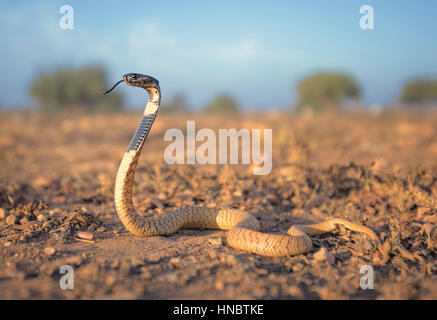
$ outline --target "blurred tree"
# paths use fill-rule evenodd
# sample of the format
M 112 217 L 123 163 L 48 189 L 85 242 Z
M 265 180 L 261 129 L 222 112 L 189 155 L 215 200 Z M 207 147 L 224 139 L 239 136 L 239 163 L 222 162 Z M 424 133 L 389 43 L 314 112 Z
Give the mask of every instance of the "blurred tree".
M 410 103 L 414 103 L 414 102 L 418 103 L 430 101 L 437 101 L 437 80 L 417 79 L 406 83 L 403 87 L 400 97 L 400 102 Z
M 348 98 L 359 98 L 360 94 L 360 88 L 354 79 L 350 76 L 346 74 L 334 72 L 318 72 L 320 73 L 315 73 L 299 81 L 297 85 L 297 97 L 298 95 L 297 109 L 301 110 L 306 108 L 310 108 L 316 111 L 325 110 L 334 110 L 338 109 L 343 99 Z
M 188 106 L 187 99 L 184 94 L 179 93 L 175 95 L 171 98 L 171 99 L 162 103 L 160 108 L 160 112 L 167 113 L 185 113 L 189 112 L 189 108 Z
M 239 110 L 238 104 L 235 99 L 234 99 L 228 95 L 222 94 L 217 97 L 209 104 L 205 107 L 205 111 L 209 113 L 223 113 L 238 112 Z
M 88 111 L 112 111 L 121 109 L 123 100 L 122 95 L 118 92 L 113 92 L 109 95 L 102 95 L 110 86 L 107 81 L 105 69 L 100 65 L 77 68 L 63 67 L 50 72 L 42 72 L 34 79 L 30 87 L 30 95 L 37 100 L 40 109 L 47 112 L 52 112 L 76 109 L 84 109 Z

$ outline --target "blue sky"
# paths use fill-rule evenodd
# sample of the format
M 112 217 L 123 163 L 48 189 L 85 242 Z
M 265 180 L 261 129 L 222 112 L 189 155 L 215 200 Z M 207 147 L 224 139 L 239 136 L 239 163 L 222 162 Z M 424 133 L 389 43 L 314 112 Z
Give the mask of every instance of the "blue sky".
M 217 93 L 231 93 L 245 108 L 283 108 L 292 104 L 295 98 L 294 86 L 299 79 L 313 71 L 324 70 L 338 70 L 352 73 L 363 88 L 363 100 L 366 105 L 385 104 L 395 100 L 404 81 L 420 76 L 437 77 L 437 1 L 430 0 L 416 1 L 399 0 L 289 1 L 82 1 L 77 0 L 29 1 L 0 1 L 0 67 L 2 76 L 0 80 L 0 105 L 17 106 L 33 103 L 26 90 L 32 79 L 39 71 L 65 65 L 80 66 L 91 63 L 101 63 L 108 68 L 111 83 L 117 81 L 124 73 L 137 72 L 153 75 L 160 80 L 164 100 L 179 92 L 184 92 L 193 106 L 199 108 L 209 102 Z M 375 29 L 364 31 L 359 28 L 360 7 L 366 4 L 373 5 L 375 17 Z M 74 30 L 59 29 L 60 8 L 65 3 L 74 8 Z M 129 106 L 140 106 L 144 105 L 145 92 L 124 87 L 120 89 L 126 94 Z

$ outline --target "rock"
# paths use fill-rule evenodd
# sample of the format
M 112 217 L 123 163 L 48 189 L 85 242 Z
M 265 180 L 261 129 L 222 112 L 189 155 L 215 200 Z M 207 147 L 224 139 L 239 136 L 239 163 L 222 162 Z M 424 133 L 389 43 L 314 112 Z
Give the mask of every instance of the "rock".
M 40 176 L 38 177 L 31 182 L 33 183 L 31 183 L 33 187 L 38 189 L 39 188 L 47 186 L 51 184 L 52 182 L 52 180 L 46 177 Z
M 161 256 L 159 254 L 153 253 L 155 254 L 151 254 L 147 257 L 147 261 L 150 263 L 157 263 L 161 260 Z
M 43 214 L 39 214 L 37 217 L 37 220 L 40 222 L 45 222 L 47 220 L 45 216 Z
M 218 255 L 216 250 L 212 249 L 208 251 L 208 254 L 210 258 L 214 260 L 215 259 L 217 259 Z
M 305 264 L 301 262 L 297 262 L 299 263 L 294 263 L 296 264 L 292 265 L 291 270 L 294 272 L 300 272 L 305 266 Z
M 116 278 L 114 275 L 108 275 L 105 280 L 105 284 L 108 286 L 111 286 L 115 284 L 117 279 Z
M 384 242 L 383 244 L 383 248 L 388 254 L 391 250 L 391 245 L 389 241 L 390 240 L 388 240 Z
M 302 291 L 299 287 L 300 286 L 294 285 L 292 285 L 288 287 L 287 293 L 291 296 L 295 298 L 301 299 L 305 296 L 304 295 Z
M 31 221 L 26 222 L 28 223 L 23 224 L 23 230 L 31 229 L 32 227 L 37 226 L 40 224 L 37 221 L 33 220 Z M 20 222 L 21 224 L 21 221 Z
M 88 240 L 92 240 L 93 238 L 93 234 L 89 232 L 80 231 L 79 230 L 76 234 L 77 237 L 83 239 Z
M 208 238 L 208 243 L 213 246 L 217 246 L 218 247 L 223 245 L 223 241 L 222 238 L 210 238 L 209 240 Z
M 429 211 L 430 211 L 430 208 L 426 207 L 420 207 L 416 209 L 416 214 L 420 217 L 422 216 Z
M 82 264 L 83 260 L 84 259 L 80 256 L 73 256 L 71 257 L 70 257 L 66 260 L 66 264 L 71 265 L 78 266 Z
M 331 253 L 330 255 L 329 251 L 324 247 L 314 254 L 314 259 L 317 261 L 324 261 L 326 260 L 329 264 L 333 264 L 335 262 L 335 258 Z
M 7 213 L 6 209 L 2 208 L 0 208 L 0 219 L 5 219 L 7 215 Z
M 28 218 L 24 217 L 19 220 L 19 221 L 21 225 L 23 225 L 27 223 L 28 222 L 29 222 Z
M 6 224 L 9 225 L 14 225 L 17 221 L 17 217 L 13 215 L 9 215 L 6 219 Z
M 215 285 L 215 289 L 220 291 L 224 289 L 224 285 L 223 281 L 219 280 L 217 281 L 216 281 Z
M 267 275 L 269 273 L 268 270 L 264 269 L 265 268 L 259 268 L 261 269 L 256 269 L 256 273 L 260 275 Z
M 55 254 L 56 253 L 56 249 L 52 247 L 46 247 L 45 249 L 44 247 L 44 252 L 47 256 L 51 256 Z

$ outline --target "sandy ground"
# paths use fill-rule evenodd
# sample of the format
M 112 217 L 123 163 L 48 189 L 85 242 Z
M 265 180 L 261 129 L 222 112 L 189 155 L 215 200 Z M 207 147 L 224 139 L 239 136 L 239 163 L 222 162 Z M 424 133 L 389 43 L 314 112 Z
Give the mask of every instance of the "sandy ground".
M 128 233 L 118 219 L 113 202 L 113 185 L 118 165 L 140 119 L 140 114 L 46 116 L 22 112 L 1 112 L 0 117 L 0 299 L 132 299 L 428 299 L 437 299 L 437 114 L 400 114 L 321 116 L 280 114 L 231 116 L 159 115 L 147 142 L 137 170 L 134 192 L 137 208 L 144 215 L 160 215 L 184 205 L 228 206 L 246 210 L 258 218 L 264 231 L 283 233 L 293 224 L 322 221 L 331 217 L 344 218 L 370 227 L 377 233 L 390 257 L 384 265 L 374 263 L 378 254 L 370 241 L 361 235 L 340 228 L 333 234 L 314 237 L 314 246 L 310 254 L 284 258 L 267 258 L 233 250 L 226 243 L 224 230 L 182 230 L 168 237 L 139 238 Z M 162 158 L 167 144 L 162 138 L 167 128 L 186 128 L 186 120 L 196 120 L 196 128 L 273 128 L 273 171 L 267 176 L 253 176 L 251 166 L 235 165 L 202 166 L 198 165 L 167 165 Z M 71 265 L 74 271 L 74 290 L 62 290 L 59 285 L 61 265 Z M 375 289 L 360 289 L 360 268 L 365 265 L 373 266 Z M 80 239 L 90 234 L 92 240 Z

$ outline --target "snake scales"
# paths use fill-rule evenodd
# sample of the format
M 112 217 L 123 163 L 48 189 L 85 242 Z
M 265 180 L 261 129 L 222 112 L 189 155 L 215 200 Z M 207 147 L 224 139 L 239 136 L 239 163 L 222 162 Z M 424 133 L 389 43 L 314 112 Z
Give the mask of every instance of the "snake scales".
M 379 239 L 371 229 L 342 219 L 332 219 L 318 224 L 302 225 L 294 225 L 288 230 L 286 235 L 264 233 L 260 232 L 260 224 L 255 217 L 245 212 L 233 209 L 200 207 L 183 207 L 159 217 L 144 217 L 139 215 L 134 207 L 132 193 L 136 166 L 146 138 L 152 126 L 158 111 L 160 103 L 160 91 L 159 82 L 152 77 L 140 74 L 132 73 L 123 75 L 123 79 L 116 83 L 107 93 L 113 90 L 119 83 L 124 82 L 128 85 L 145 89 L 150 95 L 142 119 L 130 144 L 122 159 L 116 178 L 114 195 L 116 210 L 122 222 L 128 231 L 137 236 L 148 236 L 169 235 L 182 228 L 206 228 L 228 230 L 227 237 L 227 243 L 233 248 L 265 256 L 289 256 L 307 253 L 312 249 L 312 241 L 309 236 L 323 234 L 334 230 L 337 225 L 342 225 L 350 230 L 363 233 L 376 243 L 382 253 L 381 246 Z

